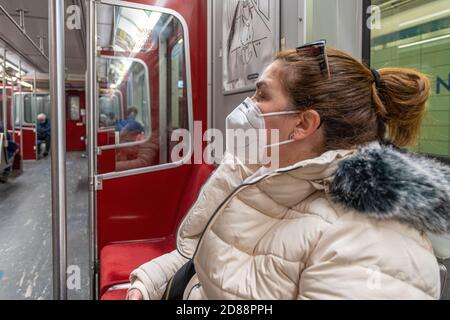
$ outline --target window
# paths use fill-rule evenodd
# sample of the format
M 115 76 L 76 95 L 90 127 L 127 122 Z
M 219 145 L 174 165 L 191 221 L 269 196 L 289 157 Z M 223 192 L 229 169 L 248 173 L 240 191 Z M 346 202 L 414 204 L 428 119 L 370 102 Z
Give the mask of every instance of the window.
M 32 96 L 30 95 L 24 95 L 23 98 L 23 107 L 24 105 L 23 112 L 23 119 L 24 123 L 32 123 L 34 122 L 32 101 Z
M 75 121 L 79 121 L 80 119 L 80 97 L 78 96 L 69 96 L 68 101 L 69 114 L 70 120 Z
M 36 114 L 44 113 L 47 117 L 49 120 L 51 116 L 51 104 L 50 95 L 48 94 L 38 94 L 35 96 L 36 104 Z
M 127 130 L 133 126 L 133 132 L 139 135 L 141 139 L 150 139 L 151 127 L 149 95 L 149 80 L 148 69 L 144 62 L 138 59 L 132 58 L 122 58 L 111 56 L 103 56 L 98 59 L 98 80 L 101 88 L 99 94 L 98 104 L 99 110 L 98 121 L 99 128 L 109 128 L 113 127 L 119 134 L 120 139 L 115 143 L 120 145 L 130 142 L 125 134 L 120 135 L 124 129 Z M 127 97 L 127 101 L 124 101 L 124 97 Z
M 381 29 L 371 29 L 371 64 L 373 68 L 378 68 L 394 66 L 413 68 L 428 75 L 432 81 L 432 96 L 429 102 L 428 112 L 423 124 L 415 151 L 427 154 L 446 157 L 450 156 L 450 22 L 450 0 L 443 0 L 429 1 L 425 0 L 395 1 L 372 1 L 372 5 L 377 5 L 381 10 Z
M 20 109 L 21 97 L 19 94 L 15 94 L 13 98 L 14 106 L 14 115 L 12 115 L 15 125 L 18 126 L 20 125 Z
M 178 129 L 191 130 L 193 124 L 188 123 L 192 113 L 188 104 L 188 82 L 186 74 L 186 41 L 182 23 L 174 14 L 103 4 L 98 4 L 97 20 L 98 24 L 98 46 L 103 48 L 97 61 L 97 81 L 100 89 L 98 101 L 99 141 L 107 143 L 99 147 L 104 150 L 115 150 L 115 163 L 114 172 L 118 172 L 169 164 L 189 155 L 192 150 L 183 150 L 183 154 L 172 160 L 171 153 L 177 143 L 187 141 L 171 141 L 172 133 Z M 115 125 L 111 126 L 107 125 L 109 113 L 114 114 Z M 110 139 L 112 133 L 115 139 Z
M 122 118 L 122 95 L 120 91 L 116 90 L 101 90 L 99 98 L 99 115 L 100 113 L 99 122 L 99 128 L 108 128 L 115 127 Z
M 169 85 L 171 93 L 170 95 L 171 115 L 172 121 L 171 126 L 175 129 L 183 127 L 182 123 L 179 121 L 183 120 L 183 108 L 180 108 L 180 106 L 184 105 L 185 90 L 184 89 L 184 60 L 183 58 L 184 54 L 183 50 L 182 39 L 179 39 L 173 47 L 171 51 L 170 71 L 170 81 Z
M 30 93 L 26 93 L 22 94 L 14 94 L 14 111 L 15 123 L 18 127 L 20 124 L 19 117 L 20 119 L 20 105 L 23 105 L 22 123 L 26 125 L 31 125 L 36 122 L 36 118 L 38 114 L 42 113 L 46 115 L 48 119 L 50 119 L 51 111 L 50 95 L 47 93 L 40 93 L 36 94 Z

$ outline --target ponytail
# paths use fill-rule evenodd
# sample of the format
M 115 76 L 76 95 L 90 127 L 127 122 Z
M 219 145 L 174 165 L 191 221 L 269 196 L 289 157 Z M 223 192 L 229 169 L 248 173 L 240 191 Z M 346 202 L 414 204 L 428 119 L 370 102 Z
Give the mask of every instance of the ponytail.
M 404 68 L 383 68 L 378 71 L 381 77 L 379 87 L 373 82 L 372 89 L 372 100 L 379 115 L 383 120 L 388 130 L 389 137 L 394 144 L 402 147 L 415 145 L 416 141 L 426 110 L 426 105 L 431 93 L 431 83 L 429 78 L 424 74 L 412 69 Z

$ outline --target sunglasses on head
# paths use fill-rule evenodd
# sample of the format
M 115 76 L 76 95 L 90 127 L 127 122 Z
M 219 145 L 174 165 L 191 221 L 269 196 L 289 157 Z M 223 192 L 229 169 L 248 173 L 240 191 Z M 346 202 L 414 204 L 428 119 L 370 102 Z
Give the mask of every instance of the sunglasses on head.
M 305 44 L 296 48 L 296 51 L 308 57 L 315 58 L 319 61 L 318 62 L 321 74 L 329 80 L 331 79 L 331 76 L 329 68 L 328 59 L 326 52 L 326 40 L 321 40 Z

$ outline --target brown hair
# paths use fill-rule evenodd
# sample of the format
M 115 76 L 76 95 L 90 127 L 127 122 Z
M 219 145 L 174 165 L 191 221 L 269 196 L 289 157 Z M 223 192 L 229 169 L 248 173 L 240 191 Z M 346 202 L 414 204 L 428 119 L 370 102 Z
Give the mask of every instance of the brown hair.
M 343 149 L 355 147 L 362 144 L 376 140 L 380 141 L 385 138 L 386 128 L 392 142 L 400 147 L 414 145 L 426 110 L 426 103 L 430 95 L 430 81 L 428 77 L 421 73 L 411 69 L 401 68 L 383 68 L 378 71 L 381 77 L 378 87 L 375 78 L 370 69 L 349 55 L 335 49 L 327 48 L 327 53 L 331 75 L 330 80 L 323 78 L 316 60 L 292 49 L 279 52 L 274 59 L 282 64 L 282 74 L 280 78 L 283 86 L 292 103 L 296 108 L 301 110 L 314 109 L 320 114 L 323 124 L 327 149 Z

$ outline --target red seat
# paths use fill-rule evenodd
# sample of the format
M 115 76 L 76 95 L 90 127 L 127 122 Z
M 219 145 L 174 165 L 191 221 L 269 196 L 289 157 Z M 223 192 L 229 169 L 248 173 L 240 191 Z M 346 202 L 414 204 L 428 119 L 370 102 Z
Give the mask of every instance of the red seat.
M 120 300 L 125 298 L 127 290 L 121 289 L 108 291 L 112 286 L 129 282 L 129 275 L 134 269 L 147 262 L 157 257 L 175 250 L 176 246 L 174 236 L 160 241 L 134 242 L 113 244 L 105 246 L 101 251 L 100 256 L 100 295 L 102 300 Z M 192 204 L 196 199 L 201 188 L 215 167 L 210 165 L 202 165 L 194 167 L 186 192 L 180 202 L 179 211 L 175 219 L 175 226 L 177 226 Z
M 141 242 L 114 244 L 106 246 L 101 250 L 100 259 L 101 263 L 100 282 L 100 294 L 104 299 L 103 295 L 107 290 L 109 288 L 115 285 L 129 282 L 129 276 L 132 271 L 141 265 L 157 257 L 175 250 L 176 246 L 174 237 L 160 242 Z
M 125 300 L 127 292 L 127 289 L 120 289 L 122 290 L 108 291 L 102 295 L 101 300 Z

